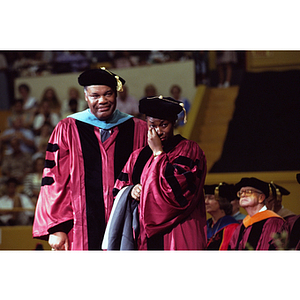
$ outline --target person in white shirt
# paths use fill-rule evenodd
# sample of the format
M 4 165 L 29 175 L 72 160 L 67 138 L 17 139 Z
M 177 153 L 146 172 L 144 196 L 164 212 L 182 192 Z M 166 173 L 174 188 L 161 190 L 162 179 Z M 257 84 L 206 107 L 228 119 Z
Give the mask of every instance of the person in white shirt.
M 4 195 L 0 199 L 0 223 L 2 226 L 9 225 L 31 225 L 32 223 L 34 212 L 34 206 L 30 199 L 27 195 L 23 194 L 17 192 L 18 180 L 14 178 L 9 178 L 6 182 L 6 191 Z M 27 209 L 29 210 L 19 211 L 8 211 L 19 208 Z

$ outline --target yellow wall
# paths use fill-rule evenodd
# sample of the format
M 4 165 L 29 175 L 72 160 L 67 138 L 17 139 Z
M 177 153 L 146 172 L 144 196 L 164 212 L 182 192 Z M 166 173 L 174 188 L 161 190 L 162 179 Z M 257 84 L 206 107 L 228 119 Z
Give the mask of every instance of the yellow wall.
M 173 84 L 179 84 L 182 89 L 182 96 L 188 98 L 191 102 L 193 101 L 196 89 L 195 84 L 195 76 L 194 63 L 193 59 L 188 61 L 180 62 L 173 62 L 162 64 L 156 64 L 149 66 L 139 66 L 132 68 L 110 69 L 113 72 L 124 78 L 130 94 L 138 100 L 144 96 L 144 89 L 147 84 L 155 84 L 158 93 L 168 97 L 170 88 Z M 77 80 L 79 73 L 70 73 L 66 74 L 47 75 L 38 77 L 31 77 L 17 78 L 15 81 L 15 93 L 18 98 L 17 86 L 22 83 L 27 83 L 31 88 L 31 95 L 39 99 L 42 97 L 43 92 L 46 87 L 54 87 L 61 101 L 67 99 L 68 95 L 68 89 L 71 87 L 76 87 L 79 89 L 82 99 L 84 99 L 83 88 L 79 85 Z
M 0 250 L 34 250 L 38 243 L 42 244 L 45 250 L 50 250 L 50 245 L 49 247 L 48 242 L 32 238 L 32 226 L 4 226 L 0 228 Z
M 247 71 L 253 72 L 270 71 L 279 71 L 295 69 L 300 69 L 300 51 L 247 51 L 246 60 L 247 67 Z

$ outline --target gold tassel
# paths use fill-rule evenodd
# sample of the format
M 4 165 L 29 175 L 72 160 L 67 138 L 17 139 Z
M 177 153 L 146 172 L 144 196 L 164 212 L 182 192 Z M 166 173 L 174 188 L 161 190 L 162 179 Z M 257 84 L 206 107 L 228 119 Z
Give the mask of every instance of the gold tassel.
M 278 189 L 272 180 L 271 183 L 273 186 L 276 192 L 276 200 L 282 200 L 282 196 L 280 191 L 279 188 Z M 272 194 L 273 196 L 273 193 Z
M 122 92 L 123 91 L 123 87 L 122 83 L 119 79 L 119 76 L 115 76 L 117 83 L 117 90 L 118 92 Z
M 269 182 L 269 196 L 273 197 L 273 194 L 271 186 L 272 182 L 272 180 L 270 184 Z
M 219 198 L 219 188 L 222 184 L 223 185 L 222 181 L 221 183 L 218 183 L 220 184 L 216 187 L 214 192 L 215 198 L 217 201 Z
M 187 115 L 186 110 L 184 106 L 184 105 L 183 101 L 182 103 L 179 104 L 181 105 L 184 112 L 184 124 L 188 123 L 187 122 Z
M 104 67 L 101 67 L 99 68 L 107 72 L 111 75 L 115 77 L 117 84 L 116 89 L 118 92 L 122 92 L 123 91 L 123 87 L 122 83 L 119 79 L 119 76 L 115 75 L 115 76 L 108 70 Z

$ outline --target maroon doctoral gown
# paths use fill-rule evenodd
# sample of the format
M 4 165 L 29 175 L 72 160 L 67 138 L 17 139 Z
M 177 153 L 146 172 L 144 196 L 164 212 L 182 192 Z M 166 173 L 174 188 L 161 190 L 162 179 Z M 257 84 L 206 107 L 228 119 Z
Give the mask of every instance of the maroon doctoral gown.
M 185 139 L 178 134 L 172 138 L 163 146 L 164 152 L 154 159 L 152 152 L 149 146 L 134 152 L 130 157 L 115 185 L 116 192 L 126 186 L 140 183 L 142 186 L 139 208 L 140 232 L 137 243 L 139 250 L 192 250 L 205 249 L 206 245 L 206 234 L 205 230 L 206 218 L 203 188 L 206 174 L 206 159 L 204 154 L 197 143 Z
M 71 250 L 83 250 L 100 249 L 105 229 L 113 204 L 113 186 L 116 179 L 133 151 L 147 145 L 147 123 L 132 117 L 112 128 L 113 132 L 109 138 L 102 144 L 99 128 L 83 121 L 70 117 L 60 121 L 51 135 L 47 149 L 45 167 L 43 173 L 42 185 L 36 208 L 33 230 L 33 238 L 48 239 L 49 233 L 60 231 L 68 233 Z
M 230 241 L 228 250 L 276 250 L 276 247 L 273 241 L 272 234 L 282 232 L 285 228 L 286 223 L 284 219 L 272 211 L 270 210 L 266 210 L 257 213 L 251 217 L 249 215 L 245 217 L 243 221 L 235 230 Z

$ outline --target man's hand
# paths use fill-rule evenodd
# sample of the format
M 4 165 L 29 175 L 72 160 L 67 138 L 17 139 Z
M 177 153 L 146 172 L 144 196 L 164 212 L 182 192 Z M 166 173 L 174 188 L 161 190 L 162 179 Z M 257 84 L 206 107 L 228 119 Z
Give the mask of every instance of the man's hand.
M 69 242 L 67 234 L 63 232 L 55 232 L 57 233 L 50 234 L 49 237 L 48 242 L 52 249 L 53 250 L 68 250 L 69 246 Z
M 140 201 L 140 198 L 142 186 L 141 184 L 138 184 L 134 186 L 131 191 L 131 197 L 137 201 Z

